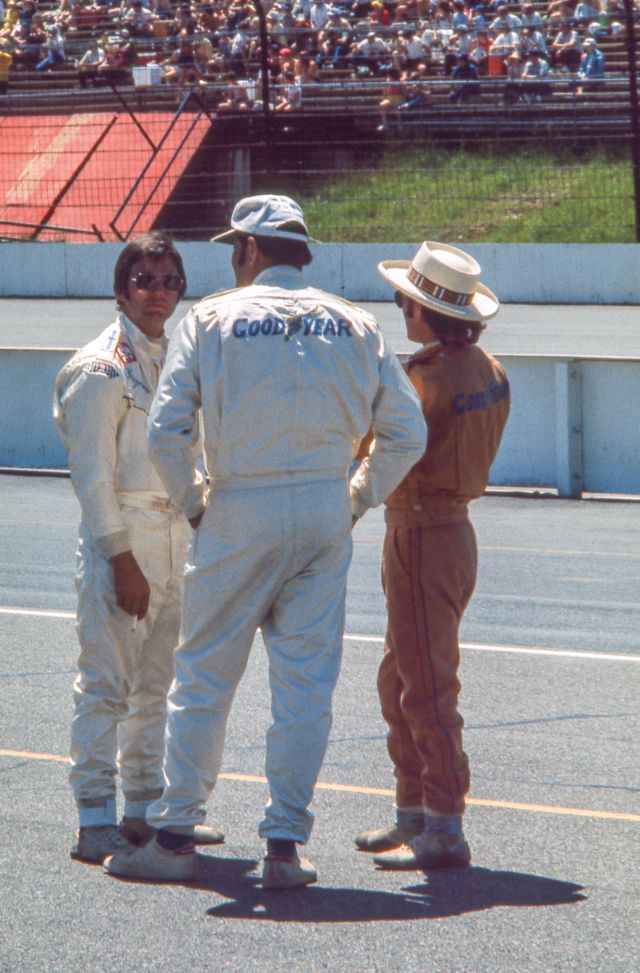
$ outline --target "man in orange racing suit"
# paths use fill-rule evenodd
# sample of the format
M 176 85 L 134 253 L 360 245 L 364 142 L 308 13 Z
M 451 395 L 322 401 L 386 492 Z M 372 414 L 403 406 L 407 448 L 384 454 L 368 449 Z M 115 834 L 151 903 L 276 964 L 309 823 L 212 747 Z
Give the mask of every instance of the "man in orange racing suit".
M 480 267 L 470 255 L 444 244 L 425 242 L 412 261 L 385 261 L 378 265 L 381 273 L 396 289 L 396 303 L 402 308 L 409 339 L 422 345 L 405 366 L 420 398 L 428 427 L 427 451 L 386 501 L 386 531 L 383 553 L 383 575 L 389 621 L 377 684 L 383 715 L 388 725 L 388 747 L 396 777 L 396 821 L 388 827 L 361 833 L 355 838 L 358 849 L 377 853 L 373 861 L 384 869 L 423 869 L 468 865 L 471 855 L 463 833 L 462 820 L 469 783 L 469 769 L 462 738 L 463 721 L 458 711 L 459 622 L 473 592 L 477 570 L 476 538 L 467 510 L 469 501 L 483 494 L 509 411 L 509 383 L 500 364 L 476 345 L 484 321 L 500 309 L 496 296 L 480 281 Z

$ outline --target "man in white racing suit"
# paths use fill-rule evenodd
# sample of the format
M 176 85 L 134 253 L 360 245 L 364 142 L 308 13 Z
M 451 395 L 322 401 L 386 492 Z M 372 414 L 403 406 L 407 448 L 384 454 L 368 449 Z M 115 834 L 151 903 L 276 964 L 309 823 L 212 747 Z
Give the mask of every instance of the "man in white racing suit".
M 166 696 L 174 674 L 174 653 L 178 639 L 183 571 L 191 530 L 186 517 L 176 510 L 149 458 L 146 434 L 147 418 L 167 349 L 164 327 L 186 287 L 182 259 L 168 237 L 154 232 L 138 238 L 122 250 L 114 270 L 114 289 L 120 309 L 116 320 L 99 337 L 78 351 L 59 373 L 55 382 L 54 419 L 68 451 L 72 482 L 81 506 L 76 583 L 78 595 L 77 631 L 81 649 L 74 689 L 74 712 L 71 729 L 71 782 L 78 808 L 80 829 L 70 856 L 86 862 L 100 863 L 109 852 L 150 836 L 145 820 L 146 806 L 163 791 L 162 765 Z M 115 777 L 119 768 L 125 801 L 122 827 L 117 826 Z M 211 844 L 223 837 L 211 829 L 199 837 Z
M 147 810 L 147 821 L 159 830 L 155 840 L 129 854 L 116 852 L 105 864 L 111 875 L 179 882 L 196 876 L 197 862 L 192 839 L 194 825 L 201 822 L 221 765 L 226 720 L 257 629 L 261 627 L 269 660 L 273 721 L 266 738 L 266 771 L 271 795 L 258 833 L 268 841 L 262 877 L 264 887 L 288 888 L 316 881 L 315 868 L 295 850 L 309 839 L 313 817 L 308 810 L 329 737 L 332 695 L 339 672 L 343 636 L 346 579 L 352 551 L 351 526 L 368 508 L 380 504 L 421 456 L 427 431 L 417 397 L 394 355 L 388 351 L 375 320 L 361 308 L 305 284 L 302 268 L 312 260 L 301 207 L 286 196 L 256 196 L 239 201 L 233 212 L 230 231 L 217 238 L 232 244 L 237 289 L 202 300 L 177 327 L 151 412 L 149 434 L 152 457 L 175 505 L 197 529 L 186 570 L 181 642 L 176 657 L 176 679 L 169 696 L 164 795 Z M 201 408 L 209 494 L 197 479 L 188 446 L 196 416 Z M 376 431 L 376 448 L 349 479 L 352 456 L 371 423 Z

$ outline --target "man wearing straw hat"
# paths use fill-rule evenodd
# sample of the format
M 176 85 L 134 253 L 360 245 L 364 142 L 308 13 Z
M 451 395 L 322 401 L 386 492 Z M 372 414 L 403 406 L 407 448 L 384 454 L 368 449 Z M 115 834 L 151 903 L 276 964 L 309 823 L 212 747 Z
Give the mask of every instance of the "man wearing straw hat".
M 444 244 L 425 241 L 412 261 L 382 261 L 378 270 L 396 290 L 396 302 L 403 312 L 409 340 L 422 345 L 405 366 L 421 400 L 428 428 L 427 451 L 386 502 L 386 533 L 383 552 L 383 571 L 389 623 L 378 680 L 382 712 L 388 724 L 388 747 L 396 777 L 396 820 L 389 827 L 360 833 L 355 840 L 359 850 L 377 853 L 373 861 L 384 869 L 425 869 L 468 865 L 471 855 L 463 833 L 462 821 L 469 784 L 468 760 L 463 748 L 462 719 L 458 712 L 459 623 L 475 586 L 477 566 L 476 538 L 467 510 L 469 501 L 483 494 L 509 411 L 509 383 L 500 364 L 476 345 L 486 319 L 498 313 L 498 299 L 480 280 L 480 266 L 469 254 Z

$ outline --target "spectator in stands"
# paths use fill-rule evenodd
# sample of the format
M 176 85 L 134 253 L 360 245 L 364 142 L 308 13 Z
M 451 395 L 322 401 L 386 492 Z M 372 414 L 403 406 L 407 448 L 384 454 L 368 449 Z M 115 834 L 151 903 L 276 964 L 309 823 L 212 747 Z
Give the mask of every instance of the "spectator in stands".
M 32 69 L 40 59 L 40 48 L 44 43 L 46 35 L 40 14 L 36 13 L 31 22 L 31 27 L 28 32 L 18 23 L 11 34 L 11 43 L 13 47 L 14 64 L 23 68 Z
M 251 103 L 247 86 L 239 83 L 233 72 L 228 72 L 226 88 L 221 100 L 217 107 L 217 112 L 226 114 L 235 113 L 244 113 L 250 111 L 251 107 Z
M 489 48 L 489 74 L 504 74 L 504 63 L 506 58 L 514 52 L 519 53 L 520 39 L 519 32 L 512 30 L 507 30 L 497 34 L 492 41 Z M 492 60 L 494 66 L 492 71 Z
M 548 52 L 546 36 L 544 32 L 531 27 L 525 27 L 521 33 L 520 44 L 521 52 L 525 61 L 529 55 L 530 51 L 534 48 L 540 50 L 545 58 L 548 58 Z
M 311 0 L 295 0 L 292 9 L 292 15 L 295 21 L 304 20 L 309 26 L 310 20 L 310 16 Z
M 315 60 L 320 69 L 340 70 L 346 68 L 348 59 L 352 48 L 351 40 L 348 34 L 343 34 L 339 35 L 333 32 L 322 32 L 319 36 L 319 44 Z
M 482 31 L 486 31 L 487 27 L 487 22 L 483 12 L 483 7 L 476 7 L 471 9 L 470 16 L 470 22 L 469 26 L 473 36 Z
M 567 25 L 560 28 L 551 45 L 551 62 L 553 67 L 571 73 L 576 72 L 580 64 L 581 56 L 581 45 L 579 36 L 576 30 Z
M 329 11 L 329 15 L 325 29 L 340 32 L 349 32 L 351 28 L 351 25 L 348 19 L 342 13 L 339 8 L 330 6 Z
M 78 73 L 78 80 L 80 88 L 85 88 L 89 85 L 94 86 L 97 84 L 99 76 L 99 66 L 105 62 L 105 52 L 102 46 L 98 42 L 98 38 L 92 37 L 89 41 L 87 49 L 83 54 L 80 59 L 75 61 L 75 65 Z
M 398 115 L 414 112 L 427 108 L 432 104 L 432 90 L 429 82 L 427 65 L 422 63 L 409 75 L 407 88 L 408 88 L 406 101 L 397 106 L 397 111 Z
M 497 8 L 497 16 L 489 23 L 489 30 L 497 33 L 495 34 L 512 31 L 516 31 L 522 26 L 522 22 L 519 16 L 509 12 L 508 5 L 502 4 Z
M 557 30 L 565 26 L 571 26 L 573 18 L 573 8 L 572 4 L 563 0 L 559 0 L 559 2 L 551 4 L 549 8 L 549 13 L 547 19 L 547 29 Z
M 235 31 L 239 24 L 249 19 L 251 15 L 251 9 L 249 5 L 242 0 L 231 0 L 227 12 L 227 21 L 226 25 L 228 30 Z
M 436 30 L 441 38 L 444 31 L 453 31 L 453 19 L 449 5 L 447 0 L 439 0 L 435 11 L 431 18 L 433 26 Z
M 383 97 L 379 103 L 379 107 L 381 111 L 381 123 L 378 127 L 377 132 L 383 132 L 387 130 L 389 113 L 397 109 L 400 104 L 406 102 L 408 93 L 405 81 L 404 76 L 398 68 L 392 67 L 387 72 L 385 85 L 383 89 Z
M 532 48 L 524 65 L 522 77 L 523 83 L 524 99 L 529 102 L 540 101 L 551 92 L 547 82 L 550 70 L 549 64 L 544 56 L 544 52 L 538 48 Z
M 471 40 L 466 27 L 460 27 L 458 31 L 452 32 L 448 39 L 445 50 L 444 57 L 444 72 L 447 77 L 451 76 L 461 54 L 470 54 L 471 44 Z
M 302 103 L 302 85 L 297 81 L 293 70 L 288 69 L 283 73 L 282 84 L 279 95 L 276 101 L 274 108 L 275 112 L 291 112 L 300 110 Z
M 19 24 L 26 28 L 27 32 L 30 30 L 33 17 L 36 11 L 36 3 L 32 0 L 23 0 L 23 1 L 19 9 L 19 15 L 18 20 Z
M 511 105 L 523 100 L 522 78 L 524 65 L 521 57 L 519 53 L 513 52 L 505 59 L 506 75 L 506 81 L 502 92 L 504 104 Z
M 14 0 L 10 0 L 7 4 L 4 16 L 1 33 L 4 36 L 8 36 L 19 22 L 19 4 Z
M 539 11 L 537 10 L 532 2 L 526 2 L 522 4 L 521 24 L 523 28 L 532 28 L 536 30 L 543 30 L 545 26 L 545 21 Z
M 214 55 L 214 50 L 212 42 L 206 34 L 198 33 L 193 40 L 193 60 L 195 71 L 196 80 L 204 80 L 209 76 Z
M 455 31 L 460 27 L 470 28 L 470 21 L 469 14 L 465 5 L 465 0 L 454 0 L 453 5 L 452 26 Z
M 353 50 L 353 61 L 357 74 L 366 76 L 367 74 L 378 76 L 386 70 L 391 59 L 389 46 L 381 37 L 374 32 L 370 31 L 366 38 L 356 44 Z
M 135 47 L 131 41 L 128 30 L 124 29 L 117 35 L 112 35 L 107 38 L 104 44 L 105 60 L 98 66 L 98 79 L 112 85 L 123 85 L 130 84 L 132 80 L 131 69 L 136 60 L 137 54 Z
M 182 85 L 195 83 L 200 77 L 199 69 L 195 61 L 192 37 L 186 30 L 182 30 L 178 36 L 177 47 L 166 60 L 164 64 L 163 79 L 166 83 Z
M 575 24 L 579 27 L 588 25 L 591 21 L 595 20 L 600 16 L 600 12 L 599 8 L 593 5 L 586 0 L 579 0 L 573 12 L 573 19 Z
M 393 63 L 395 68 L 399 71 L 411 71 L 416 69 L 418 65 L 428 59 L 428 52 L 421 39 L 415 31 L 410 29 L 402 32 L 393 51 Z
M 391 22 L 391 14 L 389 8 L 380 0 L 372 0 L 370 7 L 370 11 L 367 19 L 369 28 L 377 29 L 382 26 L 390 26 Z
M 310 26 L 316 32 L 324 29 L 329 18 L 329 5 L 323 0 L 313 0 L 310 4 L 309 13 L 308 17 Z
M 466 102 L 480 95 L 481 91 L 481 87 L 478 81 L 478 76 L 477 69 L 474 63 L 470 60 L 468 55 L 463 54 L 458 57 L 458 62 L 453 70 L 451 78 L 454 83 L 449 92 L 448 97 L 451 102 Z
M 0 38 L 0 96 L 6 95 L 8 90 L 10 72 L 13 61 L 13 55 L 11 51 L 11 47 L 9 41 L 5 38 Z
M 186 30 L 189 35 L 193 34 L 196 30 L 197 24 L 196 19 L 191 12 L 189 6 L 185 5 L 180 5 L 175 11 L 174 18 L 170 25 L 169 32 L 170 36 L 179 36 L 182 30 Z
M 65 46 L 63 33 L 59 25 L 52 23 L 45 26 L 44 56 L 40 62 L 34 67 L 36 71 L 50 70 L 58 64 L 63 64 L 65 59 Z
M 206 4 L 198 9 L 196 16 L 196 29 L 207 33 L 219 30 L 223 25 L 223 18 L 219 12 L 217 12 L 211 4 Z
M 242 21 L 238 26 L 231 39 L 230 54 L 230 68 L 238 78 L 242 78 L 246 77 L 248 63 L 250 52 L 250 40 L 248 32 L 249 26 L 249 21 Z
M 304 52 L 294 59 L 293 67 L 295 80 L 302 86 L 319 81 L 319 74 L 318 67 L 314 59 L 306 52 Z
M 472 38 L 469 50 L 469 59 L 475 64 L 479 76 L 486 76 L 488 69 L 488 54 L 490 47 L 490 40 L 487 31 L 480 31 Z
M 121 23 L 127 29 L 133 37 L 148 37 L 153 35 L 155 16 L 148 8 L 143 5 L 143 0 L 132 0 L 132 4 L 122 18 Z
M 576 88 L 576 94 L 581 95 L 587 90 L 597 90 L 603 87 L 605 71 L 605 56 L 598 46 L 593 38 L 586 38 L 582 45 L 583 49 L 577 77 L 580 82 Z

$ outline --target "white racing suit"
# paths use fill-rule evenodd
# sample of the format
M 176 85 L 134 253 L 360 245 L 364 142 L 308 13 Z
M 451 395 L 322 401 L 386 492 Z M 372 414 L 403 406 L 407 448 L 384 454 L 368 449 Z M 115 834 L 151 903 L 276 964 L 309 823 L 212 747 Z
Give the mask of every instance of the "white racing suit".
M 56 377 L 53 416 L 68 451 L 71 479 L 81 507 L 76 582 L 78 596 L 77 631 L 81 648 L 74 690 L 74 713 L 71 730 L 71 782 L 79 809 L 80 826 L 102 826 L 116 823 L 116 767 L 120 770 L 127 816 L 143 817 L 149 803 L 163 788 L 162 761 L 167 692 L 174 674 L 174 653 L 178 638 L 183 570 L 191 532 L 187 520 L 175 510 L 149 458 L 146 436 L 147 417 L 166 352 L 166 339 L 152 343 L 122 314 L 99 337 L 76 353 Z M 137 621 L 117 606 L 110 557 L 131 549 L 151 588 L 149 611 L 144 619 Z
M 313 821 L 308 809 L 328 742 L 332 696 L 339 670 L 343 635 L 346 578 L 351 556 L 351 518 L 382 502 L 424 452 L 427 431 L 417 397 L 371 315 L 339 298 L 304 285 L 302 272 L 281 265 L 262 272 L 253 285 L 202 300 L 180 324 L 173 338 L 149 421 L 151 456 L 177 508 L 193 518 L 205 507 L 203 485 L 198 482 L 188 448 L 197 411 L 202 408 L 205 459 L 210 481 L 210 496 L 187 563 L 181 641 L 176 658 L 176 680 L 169 695 L 165 793 L 149 809 L 146 820 L 155 827 L 188 829 L 201 821 L 220 768 L 227 717 L 257 629 L 261 627 L 268 655 L 273 719 L 267 735 L 266 768 L 271 796 L 260 829 L 261 836 L 306 842 Z M 354 449 L 373 424 L 377 447 L 348 483 Z

